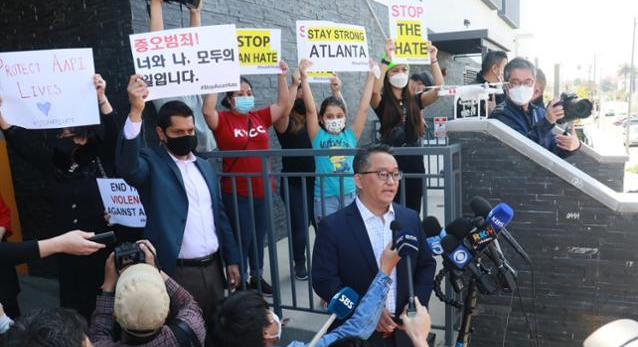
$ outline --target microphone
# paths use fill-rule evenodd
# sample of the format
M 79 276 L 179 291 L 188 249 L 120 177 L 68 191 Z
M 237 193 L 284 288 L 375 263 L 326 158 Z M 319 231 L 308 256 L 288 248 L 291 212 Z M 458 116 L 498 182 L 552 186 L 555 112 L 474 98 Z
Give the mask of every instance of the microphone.
M 396 249 L 396 241 L 399 235 L 399 234 L 401 227 L 400 223 L 398 222 L 399 221 L 393 220 L 390 225 L 390 228 L 392 232 L 392 247 L 391 247 L 393 250 Z
M 458 239 L 450 233 L 442 239 L 441 244 L 446 254 L 453 264 L 459 268 L 462 269 L 468 268 L 471 273 L 476 280 L 477 285 L 480 291 L 485 294 L 491 294 L 497 291 L 498 287 L 494 278 L 481 269 L 475 262 L 469 250 L 462 244 L 460 244 Z
M 400 257 L 405 260 L 406 264 L 408 281 L 408 289 L 409 293 L 408 300 L 408 308 L 407 313 L 410 318 L 416 316 L 416 308 L 414 300 L 414 291 L 412 267 L 412 257 L 418 253 L 419 245 L 417 236 L 411 231 L 402 231 L 396 241 L 397 251 Z
M 344 287 L 332 297 L 327 308 L 328 312 L 332 313 L 328 320 L 316 334 L 308 345 L 308 347 L 312 347 L 316 346 L 320 339 L 326 333 L 328 329 L 337 318 L 341 320 L 349 316 L 354 310 L 358 302 L 359 298 L 358 294 L 350 287 Z
M 443 250 L 441 246 L 441 238 L 447 234 L 445 229 L 442 228 L 437 218 L 433 216 L 427 216 L 422 222 L 422 227 L 426 235 L 426 242 L 429 248 L 433 254 L 438 255 L 443 254 Z

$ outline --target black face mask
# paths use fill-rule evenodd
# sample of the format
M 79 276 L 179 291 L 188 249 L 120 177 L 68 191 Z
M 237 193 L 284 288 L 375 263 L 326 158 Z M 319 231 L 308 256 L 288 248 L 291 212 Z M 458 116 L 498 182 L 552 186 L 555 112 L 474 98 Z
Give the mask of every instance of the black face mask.
M 307 111 L 303 100 L 302 98 L 296 98 L 294 102 L 293 109 L 293 111 L 300 115 L 305 115 Z
M 166 139 L 165 144 L 169 151 L 177 156 L 184 156 L 195 150 L 197 143 L 197 139 L 196 135 L 188 135 L 177 137 L 169 137 L 165 132 Z
M 56 151 L 62 154 L 70 154 L 72 150 L 78 146 L 74 141 L 74 136 L 69 136 L 71 137 L 57 138 L 52 141 L 52 145 Z

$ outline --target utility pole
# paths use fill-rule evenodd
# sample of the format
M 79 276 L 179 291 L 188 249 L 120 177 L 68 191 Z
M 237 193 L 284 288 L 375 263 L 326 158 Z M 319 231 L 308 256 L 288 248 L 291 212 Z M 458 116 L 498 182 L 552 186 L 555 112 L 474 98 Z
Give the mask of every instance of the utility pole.
M 634 63 L 635 47 L 636 25 L 637 24 L 636 17 L 634 17 L 634 22 L 632 44 L 632 51 L 630 69 L 630 89 L 628 101 L 628 113 L 627 111 L 628 118 L 628 122 L 625 124 L 627 125 L 625 130 L 626 134 L 625 145 L 627 153 L 629 153 L 629 130 L 630 121 L 632 114 L 631 112 L 633 92 L 634 92 Z

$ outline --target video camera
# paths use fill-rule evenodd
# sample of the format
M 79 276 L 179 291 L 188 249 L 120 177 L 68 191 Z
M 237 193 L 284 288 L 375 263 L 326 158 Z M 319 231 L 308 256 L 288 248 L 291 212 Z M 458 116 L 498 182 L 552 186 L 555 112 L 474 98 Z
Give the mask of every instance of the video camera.
M 199 5 L 201 0 L 164 0 L 165 2 L 170 3 L 178 3 L 183 5 L 189 8 L 190 9 L 194 9 L 198 7 Z
M 561 124 L 573 121 L 579 119 L 583 119 L 587 118 L 591 115 L 593 108 L 593 103 L 588 99 L 578 97 L 575 93 L 571 92 L 563 92 L 560 97 L 560 101 L 555 105 L 562 105 L 564 110 L 564 117 L 556 122 Z
M 116 269 L 119 271 L 127 266 L 145 262 L 146 260 L 145 254 L 138 243 L 133 243 L 125 242 L 119 246 L 114 249 L 114 257 Z

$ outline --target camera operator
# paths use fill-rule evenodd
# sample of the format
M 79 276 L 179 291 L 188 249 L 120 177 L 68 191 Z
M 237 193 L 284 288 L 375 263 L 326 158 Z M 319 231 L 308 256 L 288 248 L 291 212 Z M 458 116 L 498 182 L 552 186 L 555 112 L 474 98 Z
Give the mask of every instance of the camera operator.
M 102 286 L 102 292 L 97 298 L 95 311 L 92 316 L 89 336 L 95 347 L 104 346 L 181 346 L 183 340 L 195 346 L 203 345 L 206 332 L 202 312 L 193 298 L 188 292 L 155 266 L 155 250 L 149 241 L 143 240 L 136 243 L 144 254 L 145 263 L 139 263 L 120 269 L 116 268 L 116 263 L 115 254 L 111 253 L 106 262 L 104 282 Z
M 507 98 L 505 102 L 497 106 L 495 110 L 490 114 L 490 118 L 497 119 L 558 156 L 564 158 L 571 156 L 580 148 L 580 143 L 573 128 L 567 133 L 556 135 L 552 134 L 552 127 L 565 116 L 565 112 L 558 99 L 552 100 L 545 110 L 531 102 L 536 82 L 536 67 L 530 62 L 522 58 L 516 58 L 508 63 L 505 67 L 504 77 L 507 82 L 506 88 Z

